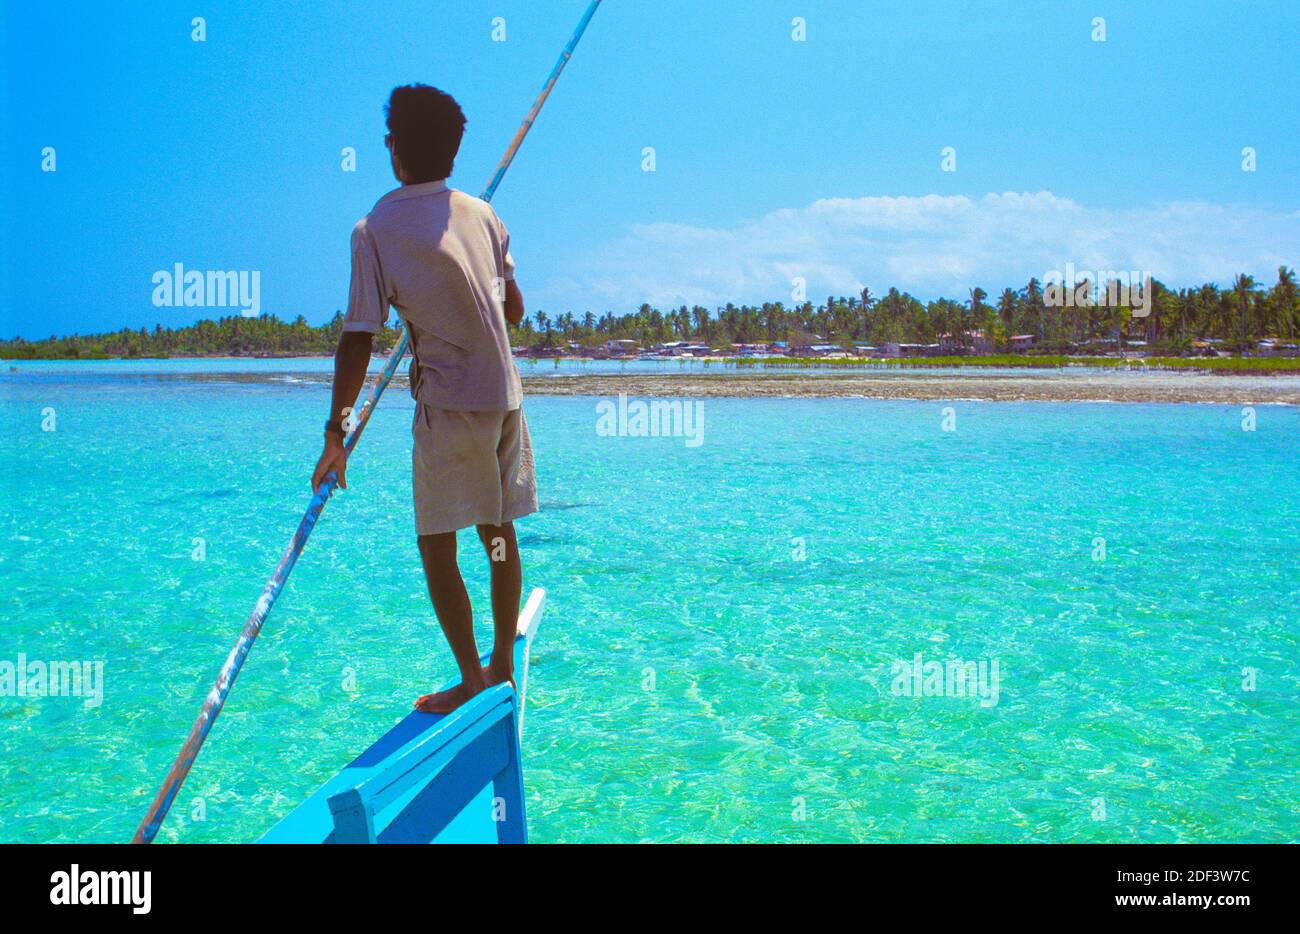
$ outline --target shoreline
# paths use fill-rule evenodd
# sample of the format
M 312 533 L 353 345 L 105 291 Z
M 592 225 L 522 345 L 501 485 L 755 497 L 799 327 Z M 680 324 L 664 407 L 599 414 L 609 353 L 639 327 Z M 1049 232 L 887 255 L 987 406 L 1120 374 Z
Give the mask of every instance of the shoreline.
M 1123 374 L 1016 377 L 1012 376 L 936 376 L 915 373 L 811 375 L 807 374 L 643 375 L 587 375 L 522 378 L 525 395 L 613 397 L 621 393 L 638 397 L 831 398 L 998 401 L 1179 403 L 1300 405 L 1300 379 L 1279 380 L 1274 376 L 1260 378 L 1202 374 L 1163 374 L 1132 377 Z
M 1142 403 L 1300 406 L 1300 376 L 1223 374 L 1180 371 L 1028 371 L 1013 373 L 897 369 L 885 371 L 823 373 L 735 370 L 725 372 L 520 374 L 524 396 L 615 398 L 621 394 L 637 398 L 733 398 L 856 399 L 938 401 Z M 97 378 L 169 382 L 328 387 L 332 381 L 331 372 L 264 371 L 260 372 L 161 372 L 96 374 Z M 390 390 L 407 392 L 407 373 L 399 371 L 390 382 Z
M 776 371 L 832 369 L 857 370 L 865 375 L 921 371 L 940 372 L 961 369 L 1011 369 L 1034 371 L 1106 370 L 1119 373 L 1153 372 L 1264 377 L 1300 376 L 1300 357 L 1171 357 L 1071 356 L 1012 354 L 988 354 L 953 357 L 747 357 L 737 356 L 665 357 L 653 359 L 655 363 L 675 361 L 725 369 L 730 374 Z M 9 368 L 25 363 L 138 363 L 203 360 L 246 361 L 297 360 L 333 360 L 333 353 L 286 353 L 247 355 L 215 354 L 179 354 L 157 357 L 135 357 L 113 356 L 76 358 L 54 357 L 0 357 L 0 365 Z M 638 358 L 514 355 L 516 368 L 558 363 L 635 365 L 644 361 Z M 372 361 L 387 361 L 387 354 L 372 354 Z

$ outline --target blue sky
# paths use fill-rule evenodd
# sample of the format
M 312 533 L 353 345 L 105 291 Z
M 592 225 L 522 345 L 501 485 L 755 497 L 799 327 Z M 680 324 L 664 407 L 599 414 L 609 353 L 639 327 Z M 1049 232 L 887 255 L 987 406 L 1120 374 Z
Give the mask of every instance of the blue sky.
M 1175 286 L 1245 271 L 1271 282 L 1278 263 L 1300 263 L 1300 154 L 1295 126 L 1300 3 L 908 2 L 606 0 L 494 201 L 511 231 L 521 285 L 531 311 L 626 312 L 638 306 L 791 300 L 791 280 L 803 277 L 811 299 L 898 284 L 925 298 L 997 289 L 1061 267 L 1142 269 Z M 451 184 L 478 194 L 585 6 L 585 0 L 263 4 L 229 3 L 30 4 L 6 1 L 2 336 L 86 333 L 124 326 L 183 325 L 228 309 L 154 307 L 151 276 L 172 268 L 260 271 L 262 310 L 322 323 L 346 302 L 350 228 L 394 184 L 383 146 L 382 104 L 393 85 L 423 80 L 458 97 L 470 121 Z M 344 146 L 357 148 L 357 172 L 339 169 Z M 206 42 L 191 41 L 191 17 L 206 17 Z M 54 146 L 58 171 L 41 172 L 42 149 Z M 956 149 L 956 172 L 941 171 L 941 149 Z M 1240 170 L 1245 146 L 1257 150 L 1257 171 Z M 506 19 L 506 42 L 492 42 L 492 18 Z M 642 149 L 655 148 L 656 172 L 642 172 Z M 806 20 L 806 42 L 790 38 L 795 16 Z M 1106 42 L 1091 41 L 1096 16 L 1105 17 Z

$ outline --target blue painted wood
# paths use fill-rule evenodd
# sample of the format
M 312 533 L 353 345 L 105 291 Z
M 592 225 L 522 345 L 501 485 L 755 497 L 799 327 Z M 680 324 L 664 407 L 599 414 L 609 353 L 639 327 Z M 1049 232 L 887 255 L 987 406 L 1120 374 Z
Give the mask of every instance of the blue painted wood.
M 527 834 L 521 755 L 509 757 L 506 767 L 497 772 L 493 780 L 493 788 L 495 795 L 493 817 L 498 826 L 498 844 L 526 844 Z M 507 734 L 517 739 L 519 735 L 517 730 Z
M 488 784 L 510 786 L 509 776 L 519 776 L 519 744 L 514 689 L 507 683 L 486 690 L 447 717 L 399 755 L 387 761 L 381 770 L 327 799 L 336 824 L 331 839 L 338 843 L 392 842 L 379 830 L 377 817 L 401 801 L 410 801 L 390 823 L 397 826 L 394 834 L 409 842 L 431 842 Z
M 535 588 L 520 616 L 514 663 L 518 697 L 506 684 L 490 689 L 447 716 L 412 712 L 261 838 L 264 843 L 376 842 L 385 843 L 472 842 L 526 842 L 526 819 L 519 740 L 528 684 L 530 647 L 544 609 L 545 591 Z
M 496 742 L 480 750 L 480 755 L 459 757 L 453 760 L 416 794 L 401 812 L 391 820 L 378 837 L 379 843 L 428 843 L 436 839 L 458 814 L 480 812 L 493 816 L 495 788 L 490 795 L 486 793 L 496 774 L 518 758 L 506 754 L 500 741 L 506 728 L 499 724 L 492 729 L 497 733 Z M 485 774 L 491 776 L 490 780 L 483 779 Z

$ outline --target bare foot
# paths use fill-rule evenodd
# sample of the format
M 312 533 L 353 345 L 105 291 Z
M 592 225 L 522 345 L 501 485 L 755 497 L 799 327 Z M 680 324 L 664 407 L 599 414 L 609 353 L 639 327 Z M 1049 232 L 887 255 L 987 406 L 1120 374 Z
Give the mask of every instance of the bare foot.
M 490 664 L 483 669 L 486 686 L 491 687 L 508 681 L 513 689 L 518 692 L 517 685 L 514 680 L 512 671 L 506 672 L 494 670 Z
M 416 710 L 426 713 L 446 714 L 454 710 L 472 698 L 478 691 L 472 692 L 461 683 L 449 689 L 421 696 L 415 701 L 414 706 Z

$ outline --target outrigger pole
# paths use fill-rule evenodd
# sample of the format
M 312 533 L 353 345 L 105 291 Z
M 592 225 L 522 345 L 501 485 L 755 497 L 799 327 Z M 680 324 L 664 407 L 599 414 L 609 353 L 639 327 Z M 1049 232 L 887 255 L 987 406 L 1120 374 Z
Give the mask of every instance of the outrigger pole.
M 133 838 L 132 843 L 151 843 L 155 837 L 225 702 L 250 650 L 306 543 L 325 505 L 337 485 L 337 474 L 331 470 L 314 495 L 298 527 L 224 664 L 184 744 Z M 563 50 L 537 98 L 517 131 L 482 196 L 483 200 L 490 200 L 567 63 L 601 1 L 592 0 Z M 344 449 L 350 455 L 404 355 L 409 343 L 409 335 L 404 323 L 402 332 L 383 369 L 374 382 L 363 406 L 354 414 L 355 425 L 344 442 Z

